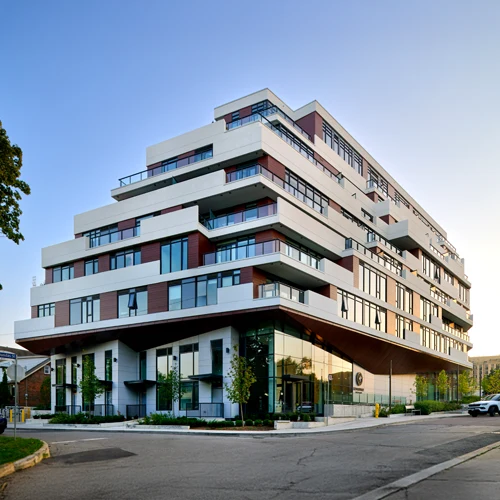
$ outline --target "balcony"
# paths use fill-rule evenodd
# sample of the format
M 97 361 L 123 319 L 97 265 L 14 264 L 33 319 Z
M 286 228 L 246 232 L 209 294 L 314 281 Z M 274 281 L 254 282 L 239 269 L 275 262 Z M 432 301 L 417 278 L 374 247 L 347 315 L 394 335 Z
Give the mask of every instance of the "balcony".
M 242 223 L 251 221 L 269 216 L 276 215 L 277 211 L 277 203 L 270 203 L 265 205 L 251 208 L 245 210 L 237 211 L 207 219 L 208 218 L 203 218 L 199 221 L 209 230 L 213 230 Z
M 393 258 L 379 255 L 366 248 L 351 238 L 347 238 L 345 241 L 345 249 L 354 249 L 366 256 L 397 275 L 402 277 L 402 265 Z
M 257 163 L 237 171 L 226 173 L 226 184 L 231 182 L 258 175 L 262 175 L 264 176 L 293 196 L 323 215 L 327 215 L 327 205 L 322 204 L 320 200 L 311 198 L 294 187 L 289 183 L 277 176 L 261 165 Z
M 178 169 L 213 157 L 213 149 L 206 149 L 208 150 L 197 153 L 185 158 L 180 159 L 168 160 L 164 162 L 160 166 L 142 171 L 119 179 L 120 187 L 126 186 L 161 174 L 170 171 Z
M 304 303 L 304 291 L 295 288 L 285 284 L 278 282 L 271 283 L 259 285 L 258 290 L 258 298 L 271 298 L 275 297 L 282 298 L 290 300 L 301 303 Z
M 320 269 L 320 259 L 313 255 L 281 240 L 276 239 L 264 242 L 245 245 L 222 249 L 215 252 L 204 254 L 204 265 L 210 265 L 233 261 L 275 253 L 281 253 L 293 259 L 303 263 L 315 269 Z
M 378 242 L 379 242 L 385 246 L 390 250 L 398 255 L 402 257 L 403 255 L 403 251 L 398 248 L 387 241 L 386 239 L 379 235 L 373 232 L 368 232 L 367 235 L 367 243 Z
M 107 232 L 104 234 L 92 234 L 92 232 L 89 234 L 85 234 L 89 239 L 89 247 L 93 248 L 112 243 L 135 237 L 140 236 L 140 226 L 137 226 L 119 231 Z

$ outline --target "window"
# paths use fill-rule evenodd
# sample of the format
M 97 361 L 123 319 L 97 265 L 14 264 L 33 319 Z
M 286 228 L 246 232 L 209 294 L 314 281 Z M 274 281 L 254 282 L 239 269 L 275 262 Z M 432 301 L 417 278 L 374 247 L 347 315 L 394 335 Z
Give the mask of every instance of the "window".
M 165 384 L 169 372 L 173 369 L 172 358 L 172 349 L 170 346 L 169 348 L 159 349 L 156 352 L 156 364 L 157 368 L 156 370 L 157 374 L 156 399 L 157 411 L 172 411 L 172 399 L 168 397 L 168 392 Z
M 363 262 L 360 262 L 360 273 L 359 277 L 360 283 L 360 287 L 364 292 L 382 300 L 387 301 L 387 296 L 386 287 L 387 277 L 372 267 Z
M 294 196 L 308 205 L 308 206 L 321 213 L 325 212 L 329 202 L 328 198 L 311 185 L 296 175 L 287 168 L 285 171 L 285 184 L 284 188 Z
M 68 265 L 56 267 L 53 268 L 53 283 L 72 279 L 74 278 L 74 268 L 72 263 Z
M 162 245 L 161 250 L 161 273 L 163 274 L 188 269 L 188 238 L 183 238 L 170 241 Z
M 431 297 L 441 302 L 446 304 L 449 298 L 449 296 L 439 290 L 435 287 L 431 285 L 430 293 Z
M 430 322 L 430 316 L 432 315 L 436 317 L 438 317 L 438 306 L 435 304 L 426 299 L 422 298 L 420 300 L 420 319 L 424 320 L 425 321 Z
M 251 237 L 243 237 L 236 240 L 228 241 L 218 244 L 216 251 L 216 263 L 232 261 L 256 256 L 255 237 Z M 255 208 L 255 213 L 257 213 L 257 208 Z
M 373 216 L 366 211 L 367 210 L 361 209 L 362 214 L 364 218 L 365 218 L 371 222 L 373 222 Z
M 171 283 L 168 290 L 169 310 L 177 310 L 203 306 L 217 304 L 217 288 L 236 285 L 240 284 L 240 270 L 234 270 L 193 278 L 189 278 L 179 281 Z
M 332 149 L 354 169 L 361 175 L 363 175 L 363 171 L 362 158 L 340 135 L 336 133 L 332 127 L 323 120 L 323 141 Z
M 400 338 L 405 338 L 404 333 L 404 329 L 412 331 L 413 329 L 413 321 L 404 317 L 400 315 L 396 315 L 396 336 Z
M 132 266 L 141 264 L 141 250 L 135 249 L 129 249 L 124 251 L 118 252 L 110 257 L 110 269 L 113 270 Z
M 385 332 L 387 331 L 386 322 L 386 310 L 378 306 L 345 291 L 339 289 L 338 292 L 339 315 L 346 319 L 356 322 L 365 326 Z
M 400 309 L 410 314 L 413 314 L 413 294 L 411 290 L 396 282 L 396 306 Z
M 252 114 L 256 113 L 260 113 L 264 111 L 269 108 L 273 107 L 273 105 L 270 101 L 266 100 L 255 104 L 253 104 L 251 110 Z
M 74 355 L 71 359 L 71 384 L 75 386 L 77 385 L 77 368 L 78 370 L 77 361 L 77 357 L 75 356 Z
M 92 230 L 83 234 L 84 238 L 85 236 L 89 237 L 89 242 L 91 248 L 106 244 L 112 243 L 120 240 L 120 234 L 118 230 L 118 226 L 116 224 L 114 225 L 106 226 L 101 228 Z
M 463 302 L 468 303 L 469 301 L 469 290 L 460 283 L 458 283 L 459 299 Z
M 112 350 L 106 350 L 105 353 L 105 380 L 108 381 L 112 381 L 112 372 L 113 364 L 112 366 L 113 361 L 112 356 Z
M 221 338 L 216 340 L 212 340 L 211 343 L 212 368 L 212 374 L 223 375 L 223 342 Z
M 98 258 L 90 260 L 85 261 L 85 276 L 93 275 L 98 273 Z
M 199 352 L 198 342 L 194 344 L 184 345 L 179 346 L 180 364 L 179 370 L 181 375 L 183 394 L 180 403 L 181 410 L 193 410 L 198 409 L 198 382 L 191 381 L 189 377 L 198 374 Z
M 148 309 L 147 305 L 148 301 L 147 289 L 145 287 L 139 288 L 122 291 L 118 293 L 118 316 L 119 318 L 143 315 L 148 314 Z
M 98 321 L 100 320 L 100 300 L 99 295 L 76 299 L 72 299 L 70 302 L 70 323 L 71 325 L 88 323 Z
M 425 255 L 422 255 L 422 270 L 424 274 L 433 280 L 440 282 L 440 267 L 432 260 Z
M 238 111 L 231 113 L 231 121 L 235 121 L 238 120 L 240 116 L 239 115 L 239 111 Z
M 444 280 L 452 285 L 454 285 L 454 279 L 453 275 L 449 274 L 447 271 L 443 269 L 443 274 Z
M 449 354 L 450 347 L 466 352 L 464 344 L 448 337 L 433 330 L 425 326 L 421 326 L 421 345 L 445 354 Z
M 62 407 L 66 405 L 66 386 L 65 388 L 66 380 L 66 359 L 57 359 L 56 362 L 56 406 Z
M 54 316 L 55 312 L 55 303 L 49 303 L 51 304 L 38 305 L 38 317 Z

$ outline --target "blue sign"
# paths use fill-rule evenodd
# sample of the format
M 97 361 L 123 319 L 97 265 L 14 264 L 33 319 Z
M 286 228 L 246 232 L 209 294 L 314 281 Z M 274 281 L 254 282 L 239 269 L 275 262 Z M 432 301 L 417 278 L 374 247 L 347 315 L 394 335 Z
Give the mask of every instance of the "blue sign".
M 15 353 L 6 352 L 0 351 L 0 358 L 14 359 L 14 361 L 17 357 Z

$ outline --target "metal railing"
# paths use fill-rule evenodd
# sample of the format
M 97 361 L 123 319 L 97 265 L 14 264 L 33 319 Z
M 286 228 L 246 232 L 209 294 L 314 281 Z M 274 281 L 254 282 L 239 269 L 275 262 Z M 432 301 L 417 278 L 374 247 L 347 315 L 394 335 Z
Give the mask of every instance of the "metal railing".
M 345 241 L 345 249 L 354 249 L 365 255 L 376 262 L 397 275 L 402 276 L 402 265 L 398 262 L 393 259 L 378 255 L 357 242 L 351 238 L 347 238 Z
M 209 265 L 233 261 L 275 253 L 281 253 L 316 269 L 319 269 L 320 258 L 308 252 L 281 240 L 276 239 L 263 242 L 244 245 L 221 249 L 214 252 L 208 253 L 203 256 L 204 261 L 203 265 Z
M 88 235 L 90 244 L 90 248 L 92 248 L 120 241 L 138 236 L 140 236 L 140 226 L 136 226 L 131 228 L 111 232 L 101 235 L 92 236 Z
M 166 172 L 180 168 L 213 157 L 213 149 L 207 150 L 179 160 L 168 160 L 161 165 L 153 168 L 144 170 L 119 179 L 120 187 L 132 184 Z
M 110 404 L 94 404 L 85 403 L 83 406 L 83 412 L 88 412 L 93 414 L 93 416 L 110 416 L 114 415 L 114 405 Z
M 69 415 L 74 415 L 78 413 L 81 413 L 81 406 L 79 405 L 56 405 L 55 408 L 55 413 L 65 413 Z
M 187 402 L 185 404 L 185 408 L 181 411 L 185 412 L 187 417 L 208 418 L 224 418 L 224 403 L 197 403 L 195 404 Z
M 389 406 L 389 396 L 385 394 L 378 394 L 366 393 L 362 393 L 334 393 L 328 403 L 325 403 L 325 412 L 332 411 L 328 407 L 329 405 L 338 404 L 344 404 L 357 405 L 359 404 L 374 405 L 378 403 L 384 406 Z M 406 404 L 407 397 L 394 395 L 392 398 L 392 405 L 401 404 Z
M 389 249 L 400 256 L 404 255 L 403 254 L 402 250 L 396 247 L 388 241 L 388 240 L 374 232 L 368 232 L 367 235 L 367 242 L 370 243 L 376 241 L 381 243 Z
M 308 139 L 308 140 L 312 141 L 311 136 L 299 126 L 299 125 L 280 109 L 276 106 L 272 106 L 259 112 L 264 116 L 269 116 L 273 114 L 277 114 L 290 124 L 296 130 L 302 135 Z
M 327 213 L 327 205 L 324 206 L 318 203 L 311 198 L 304 194 L 287 182 L 273 173 L 263 166 L 259 164 L 256 164 L 234 172 L 226 173 L 226 182 L 231 182 L 258 175 L 262 175 L 264 176 L 304 203 L 318 212 L 324 215 Z
M 146 404 L 135 404 L 133 405 L 127 405 L 126 408 L 126 418 L 129 419 L 133 419 L 142 418 L 146 416 Z
M 207 229 L 212 230 L 254 220 L 277 214 L 277 203 L 268 203 L 268 204 L 251 208 L 245 210 L 237 211 L 207 219 L 202 217 L 201 222 Z
M 304 291 L 295 288 L 285 284 L 278 282 L 272 282 L 274 283 L 263 284 L 259 285 L 258 290 L 258 298 L 267 298 L 278 297 L 283 298 L 297 302 L 304 303 Z

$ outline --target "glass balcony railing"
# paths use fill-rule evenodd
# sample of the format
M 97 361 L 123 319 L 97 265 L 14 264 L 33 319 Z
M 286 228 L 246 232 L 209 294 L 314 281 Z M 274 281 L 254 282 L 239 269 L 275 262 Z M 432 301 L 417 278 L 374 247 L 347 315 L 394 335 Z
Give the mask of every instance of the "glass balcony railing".
M 221 228 L 266 217 L 277 214 L 277 203 L 270 203 L 265 205 L 253 207 L 245 210 L 230 213 L 214 217 L 215 218 L 202 218 L 201 222 L 207 229 L 212 230 Z
M 276 106 L 272 106 L 260 112 L 264 116 L 269 116 L 273 114 L 277 114 L 281 117 L 288 123 L 297 131 L 309 140 L 312 141 L 311 136 L 298 125 L 287 115 L 280 109 Z
M 320 265 L 320 258 L 313 254 L 281 240 L 270 240 L 268 241 L 238 246 L 225 247 L 210 253 L 204 254 L 204 265 L 211 265 L 265 255 L 275 253 L 281 253 L 288 256 L 293 259 L 301 262 L 315 269 L 319 269 Z
M 402 277 L 402 265 L 394 259 L 390 257 L 382 256 L 378 255 L 357 242 L 351 238 L 347 238 L 345 241 L 345 249 L 354 249 L 367 256 L 371 259 L 383 266 L 387 269 L 396 274 Z
M 389 249 L 395 253 L 400 256 L 404 255 L 403 254 L 402 250 L 401 250 L 393 245 L 387 240 L 381 236 L 377 234 L 372 232 L 368 232 L 367 237 L 367 242 L 370 243 L 376 241 L 381 243 Z
M 136 226 L 128 229 L 106 232 L 105 234 L 93 233 L 95 232 L 83 234 L 85 236 L 89 236 L 90 248 L 92 248 L 116 242 L 138 236 L 140 236 L 140 226 Z
M 207 150 L 197 153 L 185 158 L 179 159 L 168 160 L 162 163 L 162 165 L 133 174 L 119 179 L 120 187 L 132 184 L 166 172 L 178 169 L 200 161 L 208 159 L 213 157 L 213 149 L 207 149 Z
M 327 210 L 326 199 L 324 206 L 303 193 L 281 178 L 271 172 L 266 168 L 258 163 L 233 172 L 226 173 L 226 183 L 232 182 L 257 175 L 263 175 L 286 191 L 318 212 L 324 215 L 327 215 Z
M 290 300 L 301 303 L 304 303 L 304 291 L 298 289 L 288 285 L 278 282 L 271 283 L 259 285 L 258 292 L 258 298 L 267 298 L 278 297 Z
M 336 175 L 328 169 L 320 162 L 314 158 L 314 152 L 309 147 L 293 136 L 293 134 L 287 133 L 281 128 L 274 125 L 261 113 L 255 113 L 246 117 L 227 123 L 226 128 L 229 130 L 240 127 L 249 123 L 257 122 L 258 121 L 262 123 L 306 158 L 338 184 L 341 184 L 342 175 Z

